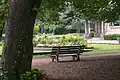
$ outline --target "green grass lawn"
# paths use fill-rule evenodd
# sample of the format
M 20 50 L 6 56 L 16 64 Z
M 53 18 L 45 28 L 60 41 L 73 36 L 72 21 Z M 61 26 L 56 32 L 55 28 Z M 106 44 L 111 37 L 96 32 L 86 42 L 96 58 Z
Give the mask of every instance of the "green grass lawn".
M 33 59 L 39 59 L 46 58 L 50 58 L 50 55 L 35 55 L 34 54 Z
M 83 56 L 84 55 L 88 55 L 99 54 L 111 54 L 120 53 L 120 45 L 112 44 L 90 44 L 87 46 L 92 47 L 96 48 L 92 51 L 88 52 L 84 52 Z
M 94 47 L 94 50 L 93 51 L 85 52 L 81 55 L 86 56 L 91 55 L 102 54 L 113 54 L 120 53 L 120 45 L 113 44 L 115 45 L 111 44 L 89 44 L 88 47 Z M 37 55 L 32 58 L 36 59 L 41 58 L 46 58 L 50 56 L 48 55 Z

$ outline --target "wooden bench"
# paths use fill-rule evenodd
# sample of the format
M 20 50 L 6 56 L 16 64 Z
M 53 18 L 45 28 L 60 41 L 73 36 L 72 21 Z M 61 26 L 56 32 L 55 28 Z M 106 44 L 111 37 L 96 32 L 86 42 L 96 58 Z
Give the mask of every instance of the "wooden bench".
M 55 58 L 57 62 L 59 61 L 59 57 L 70 56 L 74 57 L 73 58 L 74 61 L 75 59 L 76 58 L 79 62 L 80 58 L 79 56 L 81 52 L 82 54 L 83 50 L 80 50 L 84 47 L 81 46 L 54 46 L 56 47 L 52 47 L 51 57 L 53 62 Z
M 76 58 L 79 62 L 80 58 L 79 55 L 80 55 L 84 52 L 88 52 L 92 50 L 93 49 L 84 49 L 84 47 L 80 46 L 53 46 L 55 47 L 51 46 L 46 47 L 42 46 L 43 47 L 33 47 L 35 48 L 33 49 L 38 51 L 33 53 L 35 54 L 32 55 L 50 55 L 50 56 L 52 59 L 52 61 L 57 60 L 55 61 L 59 61 L 59 57 L 70 56 L 74 57 L 73 58 L 74 61 L 75 59 Z

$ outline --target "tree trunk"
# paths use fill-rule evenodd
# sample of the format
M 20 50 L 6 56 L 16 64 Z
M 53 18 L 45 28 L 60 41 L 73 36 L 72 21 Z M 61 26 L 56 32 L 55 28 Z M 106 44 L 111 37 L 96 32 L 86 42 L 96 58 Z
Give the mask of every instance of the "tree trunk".
M 32 39 L 33 37 L 33 29 L 37 12 L 37 7 L 38 9 L 40 5 L 42 1 L 43 0 L 10 0 L 10 2 L 9 17 L 7 23 L 6 32 L 5 30 L 6 35 L 4 51 L 4 70 L 7 70 L 8 72 L 8 80 L 20 80 L 19 78 L 20 74 L 25 72 L 26 71 L 31 70 L 32 57 L 33 51 Z

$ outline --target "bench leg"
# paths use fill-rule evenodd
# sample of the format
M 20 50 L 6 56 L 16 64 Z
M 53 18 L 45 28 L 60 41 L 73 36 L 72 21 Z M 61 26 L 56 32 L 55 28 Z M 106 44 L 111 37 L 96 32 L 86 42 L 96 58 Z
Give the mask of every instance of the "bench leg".
M 59 62 L 59 58 L 60 57 L 56 56 L 56 61 Z
M 54 56 L 50 57 L 52 58 L 52 62 L 54 62 L 55 57 Z
M 72 56 L 73 58 L 74 61 L 76 56 Z
M 78 53 L 77 57 L 77 61 L 80 61 L 80 57 Z

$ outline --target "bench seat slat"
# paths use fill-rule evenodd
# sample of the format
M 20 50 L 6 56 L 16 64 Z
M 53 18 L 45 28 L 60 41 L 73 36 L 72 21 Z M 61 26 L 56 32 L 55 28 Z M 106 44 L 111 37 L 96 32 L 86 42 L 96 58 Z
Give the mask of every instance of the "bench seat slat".
M 60 57 L 65 56 L 77 56 L 77 54 L 59 54 Z
M 58 54 L 67 54 L 78 53 L 75 51 L 62 51 L 58 52 Z
M 77 56 L 77 54 L 59 54 L 59 57 L 66 56 Z M 54 57 L 55 56 L 57 55 L 50 55 Z

